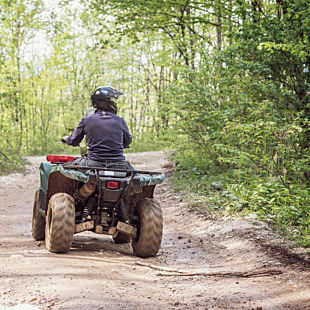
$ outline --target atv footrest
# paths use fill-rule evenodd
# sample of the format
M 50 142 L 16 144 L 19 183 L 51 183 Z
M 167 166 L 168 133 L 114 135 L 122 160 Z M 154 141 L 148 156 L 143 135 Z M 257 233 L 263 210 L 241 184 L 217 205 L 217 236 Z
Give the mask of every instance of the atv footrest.
M 130 236 L 130 237 L 135 238 L 137 233 L 137 228 L 134 227 L 126 223 L 118 221 L 116 229 L 120 232 Z
M 85 231 L 92 230 L 94 229 L 94 221 L 89 221 L 81 223 L 75 225 L 75 232 L 73 233 L 77 233 Z

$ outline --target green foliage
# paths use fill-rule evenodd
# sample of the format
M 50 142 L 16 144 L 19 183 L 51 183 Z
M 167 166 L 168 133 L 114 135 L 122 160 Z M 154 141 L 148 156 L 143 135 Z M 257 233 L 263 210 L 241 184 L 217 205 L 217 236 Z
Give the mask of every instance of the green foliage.
M 235 12 L 242 21 L 231 34 L 232 44 L 208 57 L 202 58 L 198 70 L 194 71 L 189 68 L 182 69 L 182 78 L 170 88 L 178 121 L 176 126 L 183 134 L 184 148 L 179 148 L 177 159 L 179 163 L 175 180 L 176 188 L 198 193 L 200 198 L 195 197 L 195 201 L 204 201 L 203 205 L 208 208 L 228 212 L 254 213 L 260 218 L 266 220 L 279 229 L 285 231 L 292 237 L 305 246 L 309 246 L 310 179 L 309 166 L 310 137 L 309 132 L 309 74 L 308 39 L 304 40 L 308 33 L 309 1 L 284 1 L 282 8 L 262 6 L 253 11 L 253 7 L 243 4 Z M 220 184 L 221 190 L 213 190 L 216 184 Z
M 168 131 L 162 135 L 158 136 L 153 132 L 145 132 L 142 136 L 138 137 L 133 136 L 133 141 L 131 145 L 130 146 L 129 150 L 124 150 L 127 152 L 140 152 L 153 151 L 166 150 L 171 148 L 173 136 L 174 136 L 173 133 L 169 133 L 169 131 Z

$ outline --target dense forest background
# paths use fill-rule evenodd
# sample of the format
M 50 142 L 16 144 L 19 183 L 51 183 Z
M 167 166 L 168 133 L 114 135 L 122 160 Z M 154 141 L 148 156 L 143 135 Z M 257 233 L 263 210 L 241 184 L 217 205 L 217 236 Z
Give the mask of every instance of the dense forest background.
M 255 218 L 263 218 L 305 246 L 310 246 L 310 151 L 310 0 L 134 0 L 51 1 L 35 0 L 0 0 L 0 138 L 0 170 L 5 173 L 21 166 L 21 155 L 45 154 L 49 152 L 69 152 L 70 149 L 56 143 L 63 135 L 69 134 L 90 106 L 89 96 L 97 86 L 110 85 L 126 93 L 119 102 L 120 115 L 124 117 L 134 137 L 133 152 L 169 148 L 175 150 L 176 172 L 174 179 L 175 187 L 194 194 L 189 196 L 193 204 L 222 212 L 239 213 Z

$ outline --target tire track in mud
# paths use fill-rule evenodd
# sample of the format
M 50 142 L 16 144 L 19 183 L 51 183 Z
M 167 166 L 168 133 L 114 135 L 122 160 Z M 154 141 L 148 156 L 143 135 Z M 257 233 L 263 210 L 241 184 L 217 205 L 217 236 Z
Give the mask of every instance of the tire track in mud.
M 33 196 L 39 184 L 38 166 L 42 158 L 32 156 L 31 161 L 33 165 L 28 167 L 26 174 L 16 174 L 0 178 L 0 218 L 1 222 L 0 235 L 0 309 L 16 309 L 16 304 L 23 309 L 27 306 L 31 309 L 254 309 L 307 309 L 310 305 L 310 296 L 309 289 L 310 273 L 306 266 L 293 261 L 284 260 L 283 253 L 265 251 L 259 244 L 271 245 L 280 244 L 281 240 L 268 230 L 264 224 L 203 215 L 189 208 L 182 194 L 176 193 L 171 188 L 168 177 L 163 184 L 156 186 L 155 197 L 163 208 L 164 225 L 163 245 L 155 258 L 143 259 L 133 256 L 131 246 L 115 244 L 111 237 L 103 236 L 87 232 L 75 235 L 71 250 L 66 254 L 52 254 L 45 250 L 44 242 L 35 242 L 31 236 L 31 223 Z M 134 167 L 147 170 L 163 170 L 171 175 L 171 166 L 163 152 L 148 152 L 146 153 L 127 154 L 128 159 Z M 258 271 L 262 269 L 277 269 L 281 274 L 262 277 L 253 277 L 187 276 L 173 275 L 171 271 L 211 273 Z M 156 270 L 157 267 L 165 271 Z

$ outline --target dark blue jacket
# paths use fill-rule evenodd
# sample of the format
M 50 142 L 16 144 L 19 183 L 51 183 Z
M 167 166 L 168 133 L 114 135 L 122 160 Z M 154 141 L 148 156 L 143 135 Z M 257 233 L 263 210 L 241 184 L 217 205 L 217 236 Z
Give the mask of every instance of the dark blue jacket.
M 88 158 L 95 160 L 104 160 L 108 159 L 115 160 L 124 160 L 123 149 L 129 146 L 132 140 L 132 136 L 130 134 L 126 123 L 124 119 L 112 113 L 98 110 L 94 114 L 85 117 L 81 120 L 71 136 L 66 139 L 66 143 L 73 146 L 78 146 L 86 134 L 86 142 L 88 146 Z

